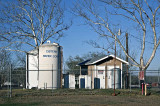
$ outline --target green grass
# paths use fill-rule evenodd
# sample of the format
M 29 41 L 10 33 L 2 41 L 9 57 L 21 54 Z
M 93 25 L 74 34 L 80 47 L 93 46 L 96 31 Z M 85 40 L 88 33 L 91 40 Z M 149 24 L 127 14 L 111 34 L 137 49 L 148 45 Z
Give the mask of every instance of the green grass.
M 141 90 L 139 89 L 135 89 L 130 92 L 128 89 L 124 90 L 125 89 L 116 89 L 115 92 L 118 95 L 116 96 L 112 96 L 114 92 L 114 90 L 112 89 L 92 89 L 94 90 L 86 89 L 58 89 L 51 91 L 53 90 L 23 90 L 17 89 L 19 90 L 12 90 L 12 98 L 8 98 L 7 95 L 8 90 L 0 90 L 0 105 L 3 106 L 30 106 L 47 105 L 45 106 L 52 105 L 97 105 L 118 105 L 122 104 L 123 105 L 127 104 L 134 105 L 145 105 L 144 102 L 147 105 L 160 105 L 160 91 L 156 90 L 148 90 L 151 94 L 148 96 L 142 96 L 141 94 Z M 149 103 L 146 102 L 150 101 L 149 102 Z

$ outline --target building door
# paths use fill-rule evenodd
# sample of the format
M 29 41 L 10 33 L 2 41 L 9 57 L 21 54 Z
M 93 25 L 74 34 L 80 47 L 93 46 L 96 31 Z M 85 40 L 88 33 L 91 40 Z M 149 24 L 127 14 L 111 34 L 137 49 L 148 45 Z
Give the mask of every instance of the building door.
M 81 78 L 80 81 L 80 88 L 85 88 L 85 78 Z
M 94 78 L 94 89 L 100 89 L 100 79 L 98 78 Z
M 64 88 L 69 88 L 69 75 L 65 75 L 64 80 Z

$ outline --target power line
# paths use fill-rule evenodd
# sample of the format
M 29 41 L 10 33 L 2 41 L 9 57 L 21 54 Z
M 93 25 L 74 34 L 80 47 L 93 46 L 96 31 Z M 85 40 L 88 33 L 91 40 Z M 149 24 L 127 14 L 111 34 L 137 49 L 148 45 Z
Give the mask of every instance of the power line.
M 139 41 L 144 41 L 142 39 L 134 36 L 135 35 L 129 34 L 131 36 L 136 39 L 141 40 Z M 153 42 L 147 41 L 145 40 L 146 43 L 155 44 Z
M 130 36 L 141 41 L 144 41 L 142 39 L 134 36 L 135 35 L 129 34 Z M 147 41 L 145 39 L 145 42 L 151 44 L 155 44 L 153 42 Z M 159 47 L 156 49 L 160 49 Z M 151 49 L 153 49 L 152 47 Z

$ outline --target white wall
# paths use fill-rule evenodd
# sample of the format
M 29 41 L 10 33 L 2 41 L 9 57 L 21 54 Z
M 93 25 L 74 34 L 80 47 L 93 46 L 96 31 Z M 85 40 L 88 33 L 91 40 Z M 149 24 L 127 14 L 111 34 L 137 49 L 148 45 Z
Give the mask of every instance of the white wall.
M 75 75 L 71 75 L 70 73 L 69 78 L 69 88 L 71 89 L 75 89 Z
M 28 75 L 29 76 L 27 76 L 26 77 L 26 81 L 27 81 L 27 78 L 28 77 L 28 84 L 27 82 L 26 82 L 26 83 L 30 90 L 32 87 L 38 87 L 38 60 L 36 55 L 32 55 L 38 53 L 35 51 L 33 51 L 29 53 L 32 53 L 28 55 L 28 61 L 29 59 L 28 64 L 28 68 L 29 72 L 28 70 Z M 27 75 L 27 72 L 26 70 L 26 74 Z
M 113 81 L 112 81 L 114 78 L 113 78 L 114 76 L 111 75 L 111 71 L 109 70 L 114 69 L 114 66 L 107 66 L 107 80 L 108 82 L 107 82 L 107 86 L 108 88 L 113 88 L 112 83 Z M 119 66 L 116 66 L 116 68 L 121 68 Z M 122 77 L 121 78 L 122 79 Z M 122 71 L 122 70 L 121 71 Z M 121 73 L 122 74 L 122 73 Z M 113 75 L 114 75 L 114 74 Z M 122 75 L 121 75 L 122 76 Z
M 91 76 L 87 75 L 80 75 L 79 78 L 79 89 L 81 84 L 80 81 L 80 79 L 83 78 L 85 79 L 85 89 L 91 89 Z
M 100 89 L 105 89 L 105 66 L 97 66 L 97 72 L 96 70 L 97 78 L 101 79 L 100 80 Z M 99 70 L 103 70 L 103 74 L 99 74 L 98 71 Z
M 31 54 L 27 57 L 29 57 L 28 59 L 29 65 L 28 63 L 29 72 L 28 77 L 29 82 L 28 84 L 30 90 L 33 87 L 38 87 L 40 89 L 52 89 L 52 84 L 54 89 L 59 88 L 60 88 L 61 78 L 61 54 L 59 45 L 51 44 L 44 44 L 39 47 L 39 72 L 34 70 L 38 70 L 38 62 L 37 55 L 35 56 Z M 33 70 L 35 71 L 30 71 Z M 33 52 L 32 50 L 31 52 Z M 37 51 L 36 52 L 37 54 Z M 27 80 L 27 77 L 26 78 Z
M 39 68 L 40 70 L 44 70 L 45 71 L 40 71 L 39 76 L 39 81 L 38 88 L 39 88 L 43 89 L 44 87 L 45 82 L 47 84 L 47 88 L 45 89 L 52 89 L 52 77 L 53 79 L 53 87 L 54 89 L 57 88 L 57 82 L 58 84 L 57 80 L 58 82 L 57 78 L 58 79 L 57 75 L 58 77 L 58 51 L 59 53 L 57 46 L 51 45 L 41 45 L 39 48 Z

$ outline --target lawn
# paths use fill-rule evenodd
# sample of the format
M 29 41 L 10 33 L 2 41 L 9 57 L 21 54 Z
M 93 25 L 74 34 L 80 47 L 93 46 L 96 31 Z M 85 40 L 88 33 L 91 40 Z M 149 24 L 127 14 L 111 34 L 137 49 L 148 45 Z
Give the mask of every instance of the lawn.
M 13 90 L 12 93 L 12 98 L 8 98 L 7 95 L 7 91 L 5 90 L 0 90 L 0 105 L 3 106 L 45 106 L 57 105 L 61 106 L 66 105 L 68 106 L 73 105 L 118 105 L 116 106 L 122 105 L 126 105 L 133 106 L 131 105 L 138 106 L 136 105 L 152 106 L 150 105 L 159 106 L 160 104 L 160 92 L 158 91 L 150 91 L 150 95 L 146 96 L 141 95 L 141 91 L 139 90 L 132 90 L 132 92 L 129 92 L 129 90 L 116 90 L 116 92 L 117 96 L 112 96 L 113 94 L 113 90 L 109 89 L 105 90 L 93 90 L 77 89 L 73 90 L 67 89 L 60 89 L 58 90 Z

